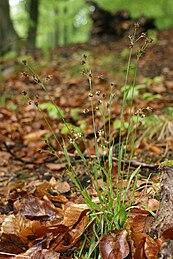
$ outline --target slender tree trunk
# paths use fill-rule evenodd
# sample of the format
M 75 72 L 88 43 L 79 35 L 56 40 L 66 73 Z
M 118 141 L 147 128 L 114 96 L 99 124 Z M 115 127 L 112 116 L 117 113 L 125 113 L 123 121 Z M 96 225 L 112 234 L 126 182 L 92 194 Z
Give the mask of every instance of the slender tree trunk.
M 28 37 L 27 36 L 28 47 L 31 49 L 35 49 L 36 47 L 37 28 L 38 26 L 39 9 L 39 0 L 30 0 L 29 3 L 29 20 Z
M 54 10 L 55 19 L 54 30 L 54 42 L 53 47 L 56 48 L 57 48 L 59 40 L 59 29 L 57 24 L 57 20 L 56 17 L 58 17 L 58 9 L 55 5 Z
M 0 0 L 0 54 L 2 55 L 9 50 L 14 49 L 16 49 L 19 42 L 18 41 L 19 37 L 16 32 L 13 26 L 13 24 L 10 16 L 10 12 L 9 1 L 7 0 Z

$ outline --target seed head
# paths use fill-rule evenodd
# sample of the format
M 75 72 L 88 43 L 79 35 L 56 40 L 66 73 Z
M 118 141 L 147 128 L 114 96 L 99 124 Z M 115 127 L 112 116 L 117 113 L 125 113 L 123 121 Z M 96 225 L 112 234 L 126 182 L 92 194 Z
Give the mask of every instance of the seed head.
M 93 94 L 91 93 L 88 94 L 89 97 L 93 97 Z
M 100 95 L 100 91 L 98 91 L 100 90 L 96 91 L 96 95 L 99 96 Z
M 83 112 L 85 114 L 89 112 L 89 109 L 84 109 Z
M 22 94 L 25 96 L 27 96 L 27 92 L 26 91 L 22 91 Z

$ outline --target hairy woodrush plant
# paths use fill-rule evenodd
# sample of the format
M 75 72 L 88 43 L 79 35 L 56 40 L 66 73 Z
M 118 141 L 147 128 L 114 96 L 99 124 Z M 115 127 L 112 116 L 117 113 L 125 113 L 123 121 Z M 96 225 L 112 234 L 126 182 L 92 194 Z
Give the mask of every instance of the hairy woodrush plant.
M 140 166 L 131 173 L 131 161 L 125 169 L 127 157 L 130 162 L 133 158 L 136 136 L 136 132 L 141 116 L 141 112 L 134 112 L 133 107 L 134 91 L 136 83 L 137 74 L 139 61 L 143 53 L 151 41 L 143 32 L 138 38 L 137 33 L 138 24 L 135 25 L 133 34 L 129 36 L 130 41 L 129 54 L 123 92 L 122 105 L 120 117 L 121 125 L 119 129 L 117 168 L 118 176 L 117 182 L 113 181 L 112 175 L 114 142 L 111 138 L 111 127 L 112 105 L 114 101 L 114 83 L 110 83 L 110 95 L 106 105 L 104 99 L 104 94 L 99 91 L 94 92 L 93 85 L 93 75 L 89 64 L 87 55 L 83 55 L 82 64 L 82 73 L 86 76 L 89 87 L 89 92 L 88 97 L 90 102 L 95 149 L 95 155 L 88 154 L 87 158 L 76 141 L 82 137 L 85 145 L 85 139 L 81 133 L 77 134 L 71 131 L 68 124 L 64 119 L 63 114 L 50 95 L 46 87 L 40 78 L 27 63 L 26 61 L 23 62 L 33 76 L 34 80 L 43 88 L 48 96 L 51 103 L 56 109 L 58 116 L 70 133 L 70 141 L 81 160 L 90 178 L 91 183 L 96 195 L 96 198 L 91 195 L 87 188 L 83 186 L 78 178 L 64 139 L 60 142 L 57 138 L 48 119 L 44 115 L 39 103 L 35 101 L 35 105 L 44 117 L 47 125 L 64 155 L 68 165 L 66 170 L 71 179 L 81 194 L 90 211 L 88 215 L 90 222 L 89 224 L 93 231 L 93 234 L 85 235 L 84 242 L 81 250 L 76 252 L 76 256 L 81 256 L 84 252 L 86 243 L 90 242 L 90 248 L 87 252 L 84 258 L 101 258 L 99 250 L 99 244 L 101 236 L 113 229 L 122 229 L 127 218 L 132 204 L 138 176 L 140 170 Z M 129 76 L 132 60 L 132 55 L 137 42 L 139 43 L 142 42 L 140 46 L 137 50 L 132 83 L 129 82 Z M 130 113 L 127 130 L 124 136 L 123 127 L 125 123 L 125 117 L 124 115 L 127 104 L 130 100 Z M 96 112 L 100 112 L 103 123 L 103 129 L 98 129 L 96 121 Z M 123 178 L 125 177 L 127 183 L 125 187 L 123 185 Z M 94 96 L 97 97 L 97 104 L 94 100 Z M 52 148 L 47 139 L 48 147 Z M 93 162 L 88 163 L 88 157 Z M 83 111 L 87 114 L 88 108 Z M 59 155 L 51 149 L 52 153 Z M 129 101 L 129 92 L 131 97 Z M 100 178 L 103 182 L 100 184 Z

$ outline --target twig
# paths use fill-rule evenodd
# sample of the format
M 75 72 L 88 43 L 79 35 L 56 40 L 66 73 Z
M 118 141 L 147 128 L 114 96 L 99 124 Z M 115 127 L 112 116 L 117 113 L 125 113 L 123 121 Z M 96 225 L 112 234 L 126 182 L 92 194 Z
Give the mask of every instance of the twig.
M 3 143 L 5 147 L 7 152 L 13 157 L 14 157 L 14 159 L 21 162 L 25 164 L 33 164 L 33 162 L 26 161 L 21 158 L 17 157 L 11 150 L 6 143 L 7 142 L 3 142 Z
M 128 165 L 130 164 L 134 167 L 142 166 L 140 167 L 145 168 L 156 168 L 159 166 L 155 164 L 149 164 L 135 160 L 125 160 L 127 161 L 121 160 L 121 163 L 124 163 Z M 71 153 L 68 153 L 68 156 L 71 157 L 75 158 L 75 160 L 79 160 L 82 158 L 79 155 Z M 93 155 L 86 154 L 82 155 L 87 159 L 92 158 L 97 158 L 96 155 Z M 108 155 L 102 155 L 99 157 L 103 160 L 104 160 L 108 159 Z M 118 161 L 118 158 L 114 156 L 112 156 L 112 161 Z M 64 154 L 61 150 L 60 152 L 59 150 L 58 155 L 64 155 Z
M 128 165 L 130 164 L 131 165 L 134 167 L 142 166 L 140 167 L 144 168 L 155 168 L 159 167 L 155 164 L 146 164 L 146 163 L 135 160 L 129 160 L 123 161 L 125 160 L 121 160 L 121 163 L 124 163 Z M 15 158 L 15 160 L 19 161 L 25 164 L 32 164 L 35 162 L 32 162 L 26 161 L 21 158 L 17 157 L 11 150 L 5 142 L 3 143 L 8 153 Z M 81 160 L 81 158 L 78 154 L 68 153 L 68 156 L 75 159 L 76 160 Z M 85 159 L 93 159 L 97 158 L 96 155 L 84 154 L 83 155 Z M 108 159 L 108 155 L 100 155 L 100 159 L 104 161 L 104 160 Z M 62 151 L 58 151 L 57 153 L 59 156 L 62 155 L 64 156 L 64 152 Z M 112 161 L 118 161 L 118 158 L 114 156 L 112 156 Z M 55 157 L 51 159 L 51 163 L 52 162 L 57 160 L 57 157 Z M 46 162 L 48 162 L 47 160 Z

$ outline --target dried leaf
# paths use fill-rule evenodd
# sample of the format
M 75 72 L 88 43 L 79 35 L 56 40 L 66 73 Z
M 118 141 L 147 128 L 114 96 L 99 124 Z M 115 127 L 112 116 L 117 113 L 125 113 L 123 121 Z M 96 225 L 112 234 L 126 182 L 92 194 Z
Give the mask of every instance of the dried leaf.
M 45 197 L 44 196 L 48 197 L 48 199 L 52 201 L 61 203 L 65 203 L 67 202 L 67 198 L 65 196 L 61 195 L 60 196 L 57 192 L 57 195 L 51 195 L 52 191 L 53 193 L 52 187 L 50 183 L 46 181 L 45 180 L 42 184 L 37 187 L 35 194 L 41 198 Z
M 49 182 L 50 184 L 57 193 L 66 193 L 70 191 L 70 186 L 67 182 L 63 182 L 59 180 L 55 180 L 55 179 L 56 178 L 52 177 Z
M 74 225 L 75 224 L 76 224 L 80 217 L 82 213 L 87 214 L 85 213 L 89 210 L 87 206 L 88 205 L 82 204 L 73 204 L 71 205 L 65 210 L 63 223 L 64 225 L 69 227 Z
M 0 251 L 2 251 L 6 253 L 10 253 L 17 254 L 21 253 L 27 249 L 27 245 L 23 243 L 19 237 L 13 234 L 7 234 L 3 233 L 0 238 Z M 7 258 L 6 256 L 5 258 Z
M 86 229 L 86 228 L 88 224 L 88 220 L 87 216 L 83 216 L 80 221 L 76 224 L 74 228 L 72 228 L 72 230 L 65 234 L 62 240 L 60 242 L 59 237 L 51 247 L 51 249 L 53 249 L 58 252 L 64 252 L 71 248 L 72 247 L 78 242 L 80 238 L 83 234 Z
M 49 168 L 51 170 L 56 170 L 57 171 L 65 168 L 67 164 L 65 163 L 57 163 L 59 164 L 53 163 L 48 163 L 46 164 L 47 168 Z
M 31 195 L 26 198 L 23 198 L 14 202 L 14 210 L 15 212 L 19 212 L 27 218 L 34 220 L 34 219 L 49 220 L 54 220 L 55 218 L 59 218 L 59 220 L 62 216 L 61 210 L 56 208 L 55 207 L 50 201 L 46 200 L 42 200 L 37 197 Z
M 160 205 L 160 202 L 157 200 L 153 198 L 150 198 L 148 201 L 148 209 L 151 211 L 157 211 Z
M 127 239 L 127 231 L 125 230 L 122 230 L 118 231 L 111 231 L 111 234 L 106 234 L 108 235 L 103 236 L 100 242 L 100 251 L 103 259 L 122 259 L 126 257 L 129 253 L 130 251 L 128 243 L 126 237 Z
M 33 246 L 26 251 L 26 252 L 19 255 L 14 258 L 18 259 L 16 258 L 22 259 L 20 258 L 36 259 L 58 259 L 60 258 L 60 254 L 53 251 L 51 251 L 47 249 L 41 249 L 43 248 L 39 245 L 34 245 L 36 246 Z
M 144 233 L 135 233 L 131 235 L 131 237 L 134 242 L 134 247 L 135 247 L 134 251 L 135 251 L 134 255 L 134 259 L 145 259 L 143 258 L 150 259 L 155 259 L 159 258 L 157 256 L 159 251 L 159 247 L 156 241 L 155 241 L 148 235 Z
M 149 215 L 138 215 L 134 217 L 129 217 L 126 222 L 125 224 L 125 228 L 129 231 L 127 232 L 138 233 L 146 232 L 150 226 L 151 223 L 153 219 L 153 217 Z
M 162 233 L 162 238 L 167 239 L 173 239 L 173 227 L 170 228 L 166 230 Z
M 148 259 L 157 259 L 158 257 L 159 247 L 157 243 L 158 242 L 156 242 L 149 236 L 147 236 L 145 240 L 144 248 L 145 254 L 147 258 Z
M 47 130 L 40 130 L 42 129 L 38 130 L 34 132 L 28 134 L 23 137 L 25 141 L 24 142 L 25 146 L 26 145 L 31 142 L 38 142 L 36 141 L 40 140 L 41 137 L 46 134 L 50 132 Z
M 48 227 L 42 225 L 40 221 L 33 221 L 26 219 L 22 214 L 19 214 L 15 215 L 10 215 L 6 217 L 2 225 L 1 231 L 6 234 L 11 235 L 15 235 L 19 237 L 23 243 L 28 244 L 30 240 L 34 240 L 41 237 L 45 236 L 48 231 Z

